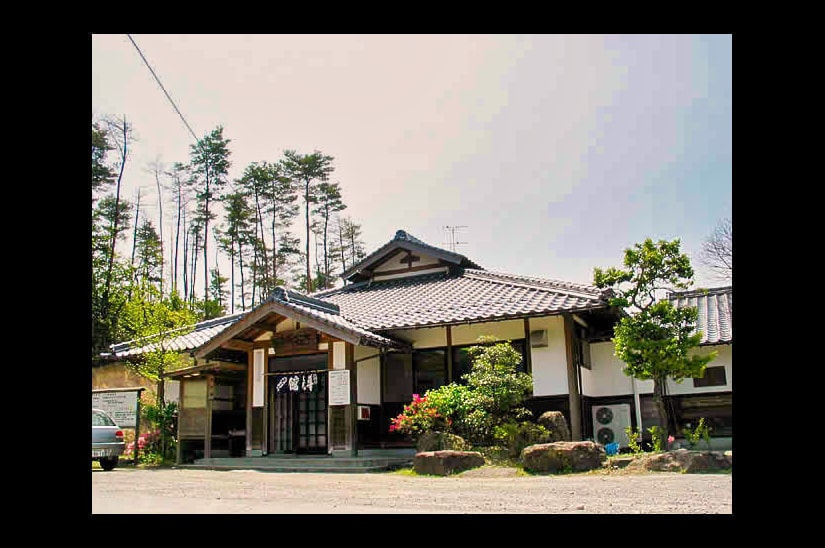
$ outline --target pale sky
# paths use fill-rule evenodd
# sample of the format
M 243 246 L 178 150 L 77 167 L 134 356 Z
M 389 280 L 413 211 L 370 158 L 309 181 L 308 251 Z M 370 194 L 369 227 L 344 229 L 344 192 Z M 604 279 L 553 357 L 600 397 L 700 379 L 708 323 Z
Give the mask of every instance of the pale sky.
M 464 225 L 457 250 L 487 269 L 591 284 L 593 267 L 621 266 L 624 249 L 645 238 L 682 240 L 682 249 L 691 256 L 698 286 L 723 285 L 708 275 L 698 260 L 698 251 L 719 220 L 732 215 L 732 39 L 730 35 L 136 35 L 132 36 L 199 138 L 221 124 L 230 141 L 230 178 L 238 178 L 248 163 L 279 160 L 286 148 L 308 153 L 318 150 L 335 158 L 331 181 L 340 182 L 347 215 L 361 224 L 368 253 L 387 242 L 399 228 L 438 247 L 446 242 L 443 225 Z M 142 208 L 157 226 L 155 181 L 145 167 L 152 160 L 188 162 L 191 136 L 125 34 L 92 36 L 92 117 L 126 114 L 138 138 L 124 176 L 123 196 L 133 201 L 136 187 L 141 186 Z M 166 257 L 175 220 L 171 206 L 163 207 Z M 303 219 L 299 216 L 292 232 L 301 236 Z

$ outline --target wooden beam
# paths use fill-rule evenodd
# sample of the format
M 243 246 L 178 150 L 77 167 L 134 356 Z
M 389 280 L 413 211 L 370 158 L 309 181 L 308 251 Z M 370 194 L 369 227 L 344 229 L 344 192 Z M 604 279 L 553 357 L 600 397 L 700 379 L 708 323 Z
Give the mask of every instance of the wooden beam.
M 207 374 L 206 376 L 207 382 L 206 405 L 206 414 L 204 442 L 204 458 L 208 459 L 211 458 L 212 425 L 212 400 L 214 381 L 214 376 Z
M 194 352 L 195 358 L 202 358 L 225 342 L 231 339 L 236 335 L 255 325 L 260 320 L 274 312 L 274 303 L 270 301 L 263 304 L 256 310 L 252 311 L 245 317 L 229 327 L 217 335 Z
M 252 350 L 253 344 L 249 342 L 237 339 L 231 339 L 225 342 L 220 346 L 223 348 L 233 350 L 247 351 Z
M 566 364 L 569 398 L 570 425 L 572 441 L 579 441 L 582 439 L 581 408 L 581 395 L 579 391 L 577 369 L 575 361 L 573 342 L 573 319 L 569 313 L 563 314 L 565 346 L 566 354 Z

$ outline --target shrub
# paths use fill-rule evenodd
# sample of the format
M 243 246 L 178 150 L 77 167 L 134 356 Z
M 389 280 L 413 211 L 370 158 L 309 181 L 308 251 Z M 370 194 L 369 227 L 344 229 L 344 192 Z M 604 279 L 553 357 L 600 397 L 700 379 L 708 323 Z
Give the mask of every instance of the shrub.
M 549 442 L 550 433 L 544 426 L 527 421 L 520 422 L 510 422 L 495 427 L 494 432 L 494 437 L 496 441 L 505 445 L 508 449 L 508 456 L 511 458 L 517 458 L 525 447 L 536 444 Z
M 430 404 L 426 395 L 422 398 L 417 394 L 413 394 L 413 400 L 409 405 L 405 405 L 404 411 L 392 420 L 389 428 L 390 432 L 395 432 L 404 433 L 412 435 L 414 439 L 418 439 L 421 435 L 430 430 L 447 428 L 451 422 L 449 418 L 442 416 L 434 406 Z
M 691 449 L 697 445 L 700 439 L 704 439 L 707 445 L 708 449 L 710 449 L 710 443 L 709 428 L 706 424 L 704 418 L 700 418 L 696 427 L 692 430 L 688 428 L 683 429 L 683 433 Z

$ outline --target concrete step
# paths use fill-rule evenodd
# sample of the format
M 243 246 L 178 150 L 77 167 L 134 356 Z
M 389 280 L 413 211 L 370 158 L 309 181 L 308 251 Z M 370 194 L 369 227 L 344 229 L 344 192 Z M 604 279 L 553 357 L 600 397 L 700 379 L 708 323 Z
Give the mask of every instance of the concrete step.
M 197 459 L 194 464 L 180 465 L 187 468 L 232 469 L 250 469 L 289 472 L 354 472 L 388 470 L 413 464 L 413 457 L 387 457 L 383 458 L 349 457 L 331 457 L 327 455 L 294 457 L 282 455 L 261 457 L 215 457 L 207 459 Z

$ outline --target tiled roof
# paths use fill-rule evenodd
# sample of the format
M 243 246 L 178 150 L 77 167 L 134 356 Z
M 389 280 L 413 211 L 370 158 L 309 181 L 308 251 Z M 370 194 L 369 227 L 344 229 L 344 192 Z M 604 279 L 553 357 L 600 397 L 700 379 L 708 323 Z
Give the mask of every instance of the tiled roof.
M 360 339 L 360 344 L 383 347 L 397 347 L 404 346 L 404 344 L 371 332 L 336 313 L 338 307 L 335 303 L 323 301 L 289 290 L 278 288 L 268 299 L 294 311 L 299 315 L 316 320 L 329 326 L 351 334 Z
M 679 292 L 674 292 L 669 295 L 669 299 L 678 307 L 696 307 L 698 311 L 697 329 L 701 330 L 702 334 L 701 344 L 719 344 L 732 342 L 732 286 L 709 289 Z
M 454 264 L 472 268 L 481 268 L 480 266 L 461 254 L 430 245 L 402 230 L 398 230 L 391 240 L 342 273 L 341 278 L 350 279 L 355 276 L 361 271 L 367 269 L 375 263 L 380 261 L 394 249 L 406 247 L 420 251 Z
M 606 307 L 608 303 L 601 298 L 602 291 L 593 286 L 472 269 L 460 269 L 453 273 L 437 273 L 377 282 L 362 282 L 334 290 L 313 294 L 315 298 L 338 304 L 343 317 L 370 330 L 383 330 L 507 318 Z
M 241 319 L 245 313 L 238 313 L 205 321 L 175 331 L 185 333 L 166 341 L 164 347 L 169 350 L 180 351 L 192 350 L 202 345 Z M 156 349 L 157 345 L 153 343 L 143 345 L 139 339 L 116 344 L 110 346 L 111 353 L 104 356 L 111 358 L 122 358 L 139 355 Z

